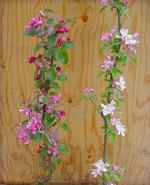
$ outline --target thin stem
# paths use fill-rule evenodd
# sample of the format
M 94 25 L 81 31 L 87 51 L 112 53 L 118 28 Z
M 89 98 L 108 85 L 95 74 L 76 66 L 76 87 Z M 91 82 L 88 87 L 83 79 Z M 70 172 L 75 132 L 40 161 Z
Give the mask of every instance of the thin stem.
M 118 24 L 118 31 L 120 32 L 122 26 L 121 25 L 121 16 L 119 10 L 117 8 L 117 12 Z

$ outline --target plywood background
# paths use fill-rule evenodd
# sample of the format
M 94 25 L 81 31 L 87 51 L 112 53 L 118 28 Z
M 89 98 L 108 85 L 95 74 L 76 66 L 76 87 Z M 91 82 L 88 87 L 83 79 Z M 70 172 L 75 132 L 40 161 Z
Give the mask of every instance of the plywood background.
M 100 92 L 104 84 L 97 77 L 97 67 L 100 62 L 100 56 L 98 50 L 100 42 L 98 37 L 102 31 L 108 31 L 115 22 L 115 17 L 107 11 L 100 13 L 98 3 L 94 0 L 0 0 L 0 182 L 13 184 L 18 183 L 32 183 L 33 179 L 38 175 L 39 171 L 38 165 L 36 161 L 37 157 L 30 146 L 22 146 L 16 139 L 16 126 L 21 118 L 18 112 L 19 105 L 32 96 L 33 90 L 33 84 L 32 80 L 33 68 L 25 63 L 32 50 L 33 43 L 30 38 L 26 38 L 23 34 L 24 27 L 27 21 L 39 11 L 44 8 L 51 8 L 66 17 L 77 19 L 71 30 L 71 36 L 77 46 L 70 52 L 70 59 L 71 63 L 68 67 L 69 80 L 62 89 L 64 97 L 63 101 L 70 124 L 71 130 L 67 135 L 62 134 L 62 139 L 70 144 L 71 150 L 70 155 L 64 158 L 64 162 L 54 175 L 53 181 L 62 182 L 90 182 L 89 174 L 91 163 L 100 158 L 102 151 L 102 134 L 100 133 L 101 119 L 95 117 L 95 108 L 86 102 L 80 102 L 81 89 L 88 87 L 94 87 Z M 110 145 L 110 158 L 119 165 L 124 165 L 127 169 L 124 180 L 120 185 L 150 185 L 150 0 L 135 0 L 128 17 L 125 21 L 125 25 L 129 26 L 130 30 L 140 32 L 141 42 L 139 46 L 138 59 L 138 65 L 129 65 L 124 72 L 128 81 L 128 91 L 126 95 L 126 102 L 123 109 L 124 115 L 123 119 L 128 129 L 128 136 L 124 139 L 118 139 L 114 147 Z M 86 23 L 82 21 L 81 17 L 87 17 Z

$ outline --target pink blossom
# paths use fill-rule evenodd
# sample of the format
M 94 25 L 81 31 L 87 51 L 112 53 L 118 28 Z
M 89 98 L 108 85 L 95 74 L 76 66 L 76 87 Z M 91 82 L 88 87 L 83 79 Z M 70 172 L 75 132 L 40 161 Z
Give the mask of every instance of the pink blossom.
M 69 32 L 69 28 L 65 26 L 60 28 L 59 28 L 55 31 L 58 33 L 65 33 Z
M 93 163 L 93 167 L 91 171 L 91 174 L 93 177 L 102 176 L 104 172 L 107 172 L 109 165 L 110 164 L 106 163 L 102 160 L 98 160 L 94 165 Z
M 24 144 L 29 144 L 30 140 L 29 134 L 29 130 L 26 128 L 19 128 L 18 132 L 17 133 L 17 138 Z
M 54 156 L 57 156 L 59 152 L 58 150 L 58 146 L 56 145 L 54 146 L 52 146 L 48 148 L 48 154 L 50 154 Z
M 32 134 L 36 134 L 43 126 L 41 120 L 41 118 L 37 115 L 36 115 L 32 116 L 32 117 L 26 126 L 27 129 L 31 130 Z
M 35 17 L 33 17 L 31 21 L 29 21 L 26 27 L 27 31 L 31 31 L 31 30 L 42 26 L 44 22 L 44 20 L 39 16 Z
M 95 92 L 96 91 L 92 88 L 87 88 L 83 89 L 83 92 L 87 94 L 90 94 Z
M 106 116 L 110 114 L 112 114 L 113 115 L 116 109 L 115 104 L 116 103 L 112 100 L 110 103 L 106 104 L 101 104 L 102 110 L 103 115 Z
M 122 169 L 118 166 L 113 164 L 112 166 L 112 170 L 115 172 L 120 172 L 121 170 Z
M 102 42 L 103 41 L 111 41 L 113 37 L 113 33 L 109 32 L 106 32 L 102 34 L 100 38 Z
M 52 113 L 53 111 L 53 107 L 49 105 L 48 107 L 47 105 L 45 111 L 48 113 Z
M 56 43 L 57 47 L 61 47 L 67 40 L 67 38 L 63 35 L 58 35 L 56 39 Z
M 104 71 L 109 70 L 112 68 L 115 62 L 110 56 L 106 56 L 102 65 L 101 66 L 101 67 Z
M 61 96 L 59 95 L 53 95 L 55 96 L 50 96 L 50 101 L 55 104 L 59 103 L 61 98 Z
M 64 119 L 65 116 L 65 112 L 63 111 L 59 111 L 57 112 L 59 119 Z
M 32 110 L 28 108 L 22 108 L 18 111 L 23 113 L 27 116 L 31 116 L 32 112 Z

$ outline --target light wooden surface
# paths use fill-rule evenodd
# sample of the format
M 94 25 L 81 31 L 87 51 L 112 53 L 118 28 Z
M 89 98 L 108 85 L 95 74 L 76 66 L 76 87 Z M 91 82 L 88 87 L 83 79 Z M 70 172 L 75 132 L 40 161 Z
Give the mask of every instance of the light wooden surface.
M 23 35 L 24 27 L 27 21 L 41 9 L 46 8 L 51 8 L 66 17 L 77 19 L 71 30 L 71 36 L 77 46 L 70 52 L 70 64 L 67 69 L 69 76 L 69 81 L 64 85 L 62 90 L 64 96 L 63 103 L 67 112 L 68 119 L 70 123 L 71 131 L 67 134 L 61 134 L 62 140 L 67 141 L 71 148 L 70 155 L 64 158 L 64 162 L 54 175 L 53 181 L 62 182 L 90 182 L 89 172 L 91 165 L 95 160 L 99 159 L 102 153 L 102 135 L 100 131 L 101 123 L 100 118 L 95 116 L 95 110 L 93 106 L 86 102 L 80 102 L 81 90 L 86 87 L 95 87 L 99 93 L 103 87 L 103 82 L 97 78 L 98 66 L 102 55 L 99 52 L 99 36 L 101 32 L 110 30 L 115 22 L 115 17 L 108 11 L 101 13 L 99 11 L 99 6 L 96 0 L 0 0 L 0 182 L 9 183 L 32 183 L 33 179 L 39 174 L 39 168 L 37 162 L 37 156 L 30 146 L 22 146 L 16 139 L 16 125 L 21 119 L 18 109 L 23 102 L 32 96 L 33 92 L 33 82 L 32 80 L 33 68 L 25 62 L 32 52 L 33 41 Z M 128 133 L 126 137 L 121 139 L 119 137 L 115 146 L 110 145 L 111 159 L 118 164 L 123 165 L 127 168 L 127 172 L 121 185 L 150 185 L 150 0 L 136 0 L 129 12 L 129 16 L 125 21 L 125 25 L 129 26 L 130 30 L 140 32 L 141 42 L 139 46 L 138 61 L 138 65 L 129 65 L 124 72 L 128 81 L 128 91 L 126 94 L 126 102 L 123 109 L 124 116 L 123 119 L 128 129 Z M 84 23 L 80 17 L 86 18 Z

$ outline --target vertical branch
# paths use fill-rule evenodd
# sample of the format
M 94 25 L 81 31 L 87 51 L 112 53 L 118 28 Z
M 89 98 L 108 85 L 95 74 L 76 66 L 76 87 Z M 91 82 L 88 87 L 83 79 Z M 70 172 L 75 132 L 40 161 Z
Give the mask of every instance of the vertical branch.
M 104 145 L 103 152 L 103 159 L 104 163 L 106 163 L 108 159 L 108 137 L 106 132 L 104 134 L 104 143 L 103 147 Z M 118 27 L 118 31 L 120 34 L 121 26 L 121 16 L 119 11 L 117 8 L 117 19 L 118 23 L 117 21 Z M 102 115 L 104 122 L 104 131 L 108 131 L 107 130 L 108 126 L 108 122 L 106 118 Z M 110 74 L 110 79 L 112 83 L 111 82 L 111 86 L 112 88 L 113 78 L 113 77 L 111 73 Z M 110 103 L 111 99 L 111 98 L 110 94 L 107 98 L 107 103 Z M 102 184 L 105 185 L 106 185 L 106 183 L 104 178 L 103 176 L 103 180 Z M 120 48 L 119 49 L 120 51 Z

